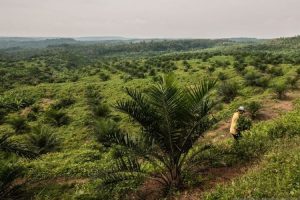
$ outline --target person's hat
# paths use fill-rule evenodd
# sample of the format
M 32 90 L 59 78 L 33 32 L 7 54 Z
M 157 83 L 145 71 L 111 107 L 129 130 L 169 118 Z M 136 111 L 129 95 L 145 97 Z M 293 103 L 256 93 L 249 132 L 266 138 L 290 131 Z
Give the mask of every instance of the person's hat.
M 245 110 L 244 106 L 240 106 L 238 109 L 238 111 L 245 111 Z

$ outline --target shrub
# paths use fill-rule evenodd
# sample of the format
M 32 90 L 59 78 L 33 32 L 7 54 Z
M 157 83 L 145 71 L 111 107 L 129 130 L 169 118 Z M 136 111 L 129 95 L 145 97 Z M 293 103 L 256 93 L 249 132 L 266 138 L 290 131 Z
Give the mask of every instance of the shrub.
M 268 87 L 270 79 L 268 76 L 263 75 L 260 73 L 256 71 L 250 71 L 246 73 L 244 77 L 246 81 L 246 84 L 250 86 L 254 86 L 266 88 Z
M 229 152 L 233 157 L 228 161 L 235 163 L 243 162 L 247 162 L 255 158 L 259 158 L 263 153 L 267 151 L 269 147 L 269 140 L 267 136 L 261 136 L 260 134 L 256 133 L 244 132 L 243 137 L 237 142 L 233 143 L 233 145 Z
M 34 113 L 38 113 L 40 110 L 40 106 L 38 104 L 34 104 L 31 108 L 31 112 L 32 110 Z
M 268 72 L 274 76 L 283 76 L 284 75 L 283 71 L 281 67 L 271 67 Z
M 149 73 L 150 76 L 156 76 L 156 70 L 155 69 L 151 69 Z
M 32 133 L 28 136 L 28 140 L 30 144 L 31 145 L 35 148 L 38 154 L 45 154 L 57 150 L 60 143 L 57 137 L 49 127 L 38 125 L 32 129 Z
M 252 86 L 257 86 L 257 81 L 260 77 L 261 79 L 261 77 L 260 73 L 259 73 L 255 71 L 251 71 L 246 73 L 244 79 L 245 77 L 246 83 L 247 85 Z
M 273 124 L 273 125 L 268 131 L 268 136 L 272 139 L 282 138 L 287 136 L 290 137 L 294 136 L 298 134 L 299 134 L 299 132 L 298 128 L 294 127 L 292 123 L 280 122 L 275 123 L 277 124 Z
M 243 72 L 246 66 L 246 64 L 244 63 L 238 62 L 234 62 L 233 66 L 236 70 L 236 71 L 240 73 Z
M 300 76 L 300 68 L 299 66 L 296 70 L 297 75 Z
M 262 107 L 261 103 L 254 101 L 253 101 L 249 103 L 248 106 L 248 110 L 252 119 L 255 119 L 257 116 L 259 112 L 259 111 Z
M 231 102 L 236 96 L 238 96 L 239 91 L 239 87 L 238 83 L 234 82 L 225 82 L 220 85 L 218 90 L 218 94 L 223 97 L 223 101 L 227 103 Z
M 293 77 L 288 77 L 286 80 L 286 82 L 291 88 L 296 89 L 297 88 L 298 78 L 299 77 L 295 76 Z
M 94 87 L 90 85 L 90 86 L 87 87 L 85 91 L 85 96 L 87 100 L 87 103 L 90 105 L 97 105 L 102 99 L 103 98 L 100 93 L 97 89 L 97 88 Z
M 0 107 L 0 124 L 4 122 L 5 117 L 6 113 L 6 110 L 5 109 L 1 109 Z
M 103 81 L 107 81 L 111 78 L 110 77 L 109 75 L 102 72 L 103 73 L 99 73 L 101 74 L 99 75 L 101 80 Z
M 257 64 L 256 66 L 260 71 L 265 72 L 267 69 L 267 65 L 262 63 Z
M 70 120 L 68 116 L 64 112 L 55 110 L 53 109 L 48 110 L 45 114 L 46 122 L 52 125 L 57 126 L 67 125 L 68 124 Z
M 228 79 L 227 75 L 225 73 L 221 72 L 218 74 L 218 79 L 222 81 L 224 81 Z
M 207 69 L 209 73 L 213 73 L 215 71 L 215 67 L 211 66 L 210 65 Z
M 8 119 L 7 123 L 14 129 L 15 133 L 19 134 L 22 133 L 23 133 L 29 130 L 29 127 L 27 123 L 25 118 L 23 117 L 17 116 L 15 116 Z
M 57 109 L 66 108 L 70 106 L 75 103 L 75 100 L 73 98 L 69 97 L 61 99 L 60 100 L 51 106 L 55 109 Z
M 185 59 L 182 63 L 185 68 L 185 69 L 189 70 L 191 67 L 191 66 Z
M 277 83 L 279 84 L 275 84 L 273 87 L 273 89 L 276 94 L 278 99 L 284 99 L 286 95 L 286 93 L 288 90 L 288 88 L 286 84 L 284 83 Z
M 110 120 L 100 120 L 96 125 L 95 130 L 95 134 L 97 141 L 101 143 L 105 146 L 110 146 L 110 143 L 107 143 L 108 139 L 107 137 L 108 137 L 113 134 L 120 132 L 120 131 L 117 125 L 114 121 Z
M 16 184 L 17 180 L 20 180 L 24 175 L 25 169 L 22 167 L 15 164 L 8 163 L 4 163 L 1 159 L 0 164 L 0 199 L 6 200 L 22 198 L 21 193 L 22 195 L 22 185 L 24 184 Z
M 242 132 L 250 129 L 252 125 L 252 123 L 250 119 L 242 115 L 242 116 L 239 117 L 237 124 L 237 130 L 240 132 Z
M 99 117 L 106 117 L 110 114 L 110 110 L 108 105 L 104 104 L 99 104 L 101 105 L 96 105 L 93 110 L 95 115 Z
M 30 121 L 36 121 L 37 119 L 37 115 L 33 112 L 32 111 L 28 113 L 27 116 L 27 120 Z
M 270 78 L 266 76 L 263 76 L 261 77 L 257 79 L 256 78 L 255 84 L 256 86 L 264 88 L 267 88 L 269 84 L 270 80 Z

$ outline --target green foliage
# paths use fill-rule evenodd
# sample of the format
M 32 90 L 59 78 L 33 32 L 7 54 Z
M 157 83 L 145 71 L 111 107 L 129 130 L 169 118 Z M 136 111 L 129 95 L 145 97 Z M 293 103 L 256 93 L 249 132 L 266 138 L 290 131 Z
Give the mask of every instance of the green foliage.
M 0 199 L 7 200 L 21 198 L 22 196 L 22 184 L 24 184 L 25 183 L 17 184 L 16 183 L 17 180 L 23 178 L 24 174 L 24 168 L 15 164 L 8 163 L 4 163 L 1 159 L 0 164 Z
M 103 81 L 107 81 L 111 78 L 110 77 L 109 75 L 102 72 L 101 74 L 100 72 L 100 79 Z
M 6 114 L 6 113 L 5 109 L 1 108 L 3 109 L 0 108 L 0 124 L 2 124 L 5 120 L 4 121 Z
M 7 122 L 10 126 L 14 129 L 15 133 L 20 134 L 27 132 L 30 128 L 27 123 L 27 122 L 25 118 L 17 115 L 18 116 L 13 116 L 8 119 Z
M 215 67 L 213 66 L 209 66 L 207 69 L 209 73 L 213 73 L 215 71 Z
M 281 67 L 272 67 L 267 71 L 274 76 L 283 76 L 284 75 L 283 71 Z
M 227 162 L 228 165 L 232 164 L 249 162 L 250 161 L 259 158 L 264 155 L 264 154 L 270 147 L 270 142 L 266 136 L 263 136 L 256 132 L 247 132 L 247 131 L 243 133 L 242 138 L 238 140 L 240 141 L 234 143 L 231 149 L 230 148 L 228 154 L 230 155 L 226 162 Z M 225 154 L 226 156 L 226 151 Z
M 89 85 L 88 87 L 87 85 L 85 92 L 85 96 L 89 105 L 97 105 L 102 99 L 103 98 L 100 93 L 98 89 L 95 87 L 91 85 Z
M 299 37 L 271 40 L 239 43 L 228 40 L 185 40 L 133 42 L 105 42 L 105 44 L 85 44 L 50 46 L 43 49 L 27 49 L 13 48 L 0 50 L 0 131 L 10 131 L 4 120 L 18 113 L 26 114 L 31 109 L 27 116 L 28 123 L 34 126 L 42 122 L 53 124 L 48 118 L 48 109 L 64 113 L 73 118 L 71 123 L 44 134 L 34 134 L 35 141 L 47 141 L 59 134 L 61 151 L 46 154 L 35 160 L 20 159 L 10 153 L 14 153 L 26 157 L 36 157 L 24 143 L 27 135 L 0 136 L 1 167 L 11 159 L 27 167 L 26 180 L 43 179 L 43 186 L 29 185 L 25 198 L 40 199 L 112 199 L 131 198 L 132 192 L 148 176 L 164 183 L 164 179 L 151 176 L 153 175 L 170 177 L 167 167 L 171 151 L 167 143 L 158 139 L 167 137 L 166 131 L 167 123 L 161 119 L 163 109 L 158 109 L 159 105 L 163 105 L 162 100 L 170 100 L 165 103 L 172 106 L 165 112 L 176 110 L 168 92 L 164 92 L 165 96 L 157 101 L 151 101 L 150 111 L 155 106 L 154 112 L 132 112 L 147 120 L 155 118 L 160 123 L 153 123 L 145 128 L 133 117 L 127 117 L 115 110 L 108 111 L 107 106 L 118 100 L 123 101 L 127 99 L 122 92 L 125 87 L 133 88 L 143 94 L 143 98 L 149 99 L 148 85 L 153 79 L 157 84 L 162 82 L 160 74 L 174 71 L 180 86 L 191 86 L 204 77 L 208 76 L 242 84 L 245 75 L 246 84 L 239 89 L 240 97 L 230 104 L 222 104 L 211 112 L 221 120 L 238 105 L 245 104 L 251 99 L 269 98 L 271 84 L 283 81 L 287 77 L 286 87 L 296 88 L 297 84 L 295 76 L 299 77 L 300 54 L 296 51 L 299 47 Z M 286 139 L 297 135 L 300 128 L 298 114 L 292 114 L 279 120 L 255 123 L 249 131 L 243 132 L 243 137 L 237 142 L 232 142 L 232 138 L 213 139 L 213 143 L 206 148 L 201 143 L 211 142 L 210 138 L 198 139 L 189 152 L 184 154 L 181 171 L 181 182 L 188 187 L 198 186 L 211 177 L 197 176 L 199 168 L 229 166 L 254 161 L 258 158 L 263 158 L 265 153 L 278 143 L 283 143 Z M 241 190 L 237 190 L 229 185 L 224 186 L 238 193 L 229 196 L 227 192 L 219 193 L 218 199 L 231 199 L 248 197 L 249 193 L 253 194 L 253 185 L 258 185 L 257 190 L 264 195 L 262 188 L 273 192 L 277 199 L 287 194 L 272 191 L 271 187 L 281 176 L 273 180 L 271 176 L 264 178 L 256 179 Z M 176 114 L 176 122 L 171 124 L 172 138 L 181 147 L 181 140 L 188 129 L 179 122 L 193 116 L 169 112 L 172 120 Z M 54 177 L 60 177 L 72 180 L 89 176 L 96 178 L 95 171 L 101 174 L 100 180 L 63 185 L 50 181 Z M 281 188 L 289 190 L 290 195 L 297 195 L 297 189 L 286 185 L 295 183 L 287 181 L 280 181 Z M 144 137 L 151 133 L 160 133 L 160 138 L 152 141 L 153 137 Z M 111 191 L 104 187 L 98 188 L 99 182 L 110 185 Z M 100 144 L 91 138 L 91 133 L 95 134 Z M 295 171 L 291 170 L 287 172 L 296 178 Z M 198 137 L 197 133 L 191 136 L 191 141 Z M 108 75 L 111 81 L 105 82 L 100 79 L 106 80 Z M 137 103 L 135 108 L 144 108 Z M 252 88 L 252 85 L 266 89 Z M 145 145 L 149 139 L 152 145 Z M 268 184 L 268 180 L 272 180 L 272 184 Z M 265 183 L 260 186 L 261 180 Z M 182 70 L 190 72 L 185 74 Z M 239 196 L 239 191 L 244 194 Z M 235 71 L 231 68 L 231 62 Z M 100 125 L 95 124 L 99 120 Z M 177 87 L 187 93 L 184 89 Z
M 101 120 L 96 124 L 95 131 L 95 135 L 97 139 L 97 141 L 101 143 L 106 146 L 110 146 L 110 138 L 108 138 L 112 135 L 120 133 L 120 130 L 115 122 L 111 120 Z
M 292 77 L 288 77 L 286 80 L 286 84 L 287 84 L 293 89 L 297 89 L 298 87 L 297 83 L 298 83 L 299 78 L 296 76 Z
M 262 107 L 262 103 L 260 102 L 253 101 L 251 102 L 247 105 L 247 108 L 249 109 L 247 109 L 250 114 L 250 115 L 252 119 L 256 119 L 257 115 L 258 115 L 260 110 Z
M 23 93 L 18 93 L 10 92 L 0 96 L 0 109 L 4 109 L 10 111 L 16 111 L 29 106 L 33 104 L 34 103 L 34 99 Z
M 38 154 L 44 154 L 55 151 L 57 150 L 60 144 L 60 142 L 58 138 L 50 128 L 46 126 L 39 125 L 37 126 L 32 128 L 32 130 L 31 134 L 28 135 L 28 141 L 30 145 L 34 147 L 34 148 Z
M 256 86 L 264 88 L 267 88 L 269 86 L 270 78 L 266 76 L 263 76 L 257 79 L 256 80 Z
M 243 115 L 241 115 L 238 120 L 237 124 L 237 128 L 238 132 L 242 132 L 250 129 L 252 125 L 252 121 L 250 119 Z
M 191 66 L 185 59 L 182 63 L 185 69 L 185 71 L 188 71 L 191 67 Z
M 278 83 L 273 85 L 273 90 L 277 96 L 278 99 L 284 99 L 286 96 L 286 94 L 288 90 L 287 84 L 285 83 Z
M 282 122 L 278 122 L 271 127 L 268 131 L 268 136 L 272 139 L 276 139 L 286 137 L 292 137 L 296 135 L 299 135 L 299 131 L 298 128 L 297 123 L 292 124 L 291 122 L 289 123 L 284 122 L 280 121 Z
M 297 75 L 300 76 L 300 68 L 299 66 L 296 70 Z
M 104 117 L 102 118 L 108 117 L 111 111 L 110 110 L 109 106 L 105 104 L 101 103 L 103 104 L 96 105 L 93 107 L 93 111 L 96 116 L 99 117 Z
M 106 184 L 135 179 L 136 176 L 140 177 L 147 174 L 140 165 L 139 160 L 146 160 L 156 167 L 161 166 L 162 170 L 159 176 L 154 179 L 164 185 L 167 191 L 173 188 L 179 188 L 182 184 L 182 175 L 183 167 L 187 164 L 186 157 L 195 143 L 204 132 L 210 128 L 215 121 L 209 114 L 214 105 L 210 100 L 209 95 L 215 84 L 215 81 L 203 80 L 200 85 L 186 91 L 177 87 L 172 76 L 166 76 L 159 84 L 152 86 L 144 93 L 137 90 L 133 90 L 127 89 L 127 93 L 132 99 L 124 101 L 119 101 L 116 107 L 121 111 L 127 114 L 135 120 L 142 128 L 142 132 L 138 138 L 133 138 L 127 134 L 118 130 L 113 133 L 106 134 L 105 137 L 108 143 L 120 145 L 127 151 L 120 151 L 119 158 L 114 170 L 106 175 L 104 179 Z M 166 172 L 165 169 L 171 169 Z
M 66 115 L 66 113 L 62 111 L 58 111 L 54 109 L 49 109 L 51 110 L 46 111 L 45 116 L 45 122 L 55 126 L 61 126 L 66 125 L 70 122 L 70 118 Z
M 51 106 L 55 109 L 59 109 L 66 108 L 70 106 L 75 103 L 75 101 L 72 97 L 69 97 L 61 99 L 60 100 Z
M 246 67 L 246 64 L 240 61 L 241 62 L 234 62 L 234 64 L 233 65 L 237 72 L 242 73 Z
M 25 146 L 25 145 L 19 142 L 17 142 L 11 141 L 11 136 L 7 134 L 5 134 L 0 136 L 0 151 L 8 153 L 13 153 L 20 156 L 28 158 L 33 158 L 37 155 L 35 153 L 27 149 L 29 148 Z
M 227 103 L 230 103 L 237 95 L 238 97 L 239 91 L 239 86 L 237 82 L 230 81 L 226 81 L 221 83 L 218 89 L 218 94 L 223 97 L 223 101 Z
M 202 198 L 208 200 L 219 199 L 250 198 L 250 199 L 279 198 L 289 199 L 298 198 L 300 194 L 300 187 L 299 183 L 300 179 L 299 172 L 300 159 L 299 148 L 299 138 L 296 139 L 284 141 L 279 144 L 274 146 L 273 150 L 265 156 L 259 168 L 256 168 L 241 177 L 234 179 L 230 184 L 226 184 L 226 186 L 218 185 L 216 190 L 205 194 Z
M 250 86 L 254 86 L 263 87 L 265 88 L 268 84 L 268 79 L 266 77 L 262 76 L 262 74 L 256 71 L 250 71 L 245 74 L 245 76 L 246 84 Z
M 225 73 L 221 72 L 218 74 L 218 79 L 222 81 L 224 81 L 228 79 L 227 75 Z

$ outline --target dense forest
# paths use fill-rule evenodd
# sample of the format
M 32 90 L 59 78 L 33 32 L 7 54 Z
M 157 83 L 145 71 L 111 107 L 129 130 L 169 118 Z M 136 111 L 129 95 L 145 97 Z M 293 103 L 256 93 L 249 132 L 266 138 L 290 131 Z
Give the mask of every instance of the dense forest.
M 223 39 L 153 40 L 131 40 L 81 41 L 69 38 L 32 39 L 0 38 L 0 199 L 206 199 L 265 198 L 299 198 L 300 194 L 300 131 L 300 94 L 299 90 L 300 68 L 300 36 L 295 37 L 261 40 L 250 38 Z M 244 106 L 247 112 L 238 122 L 238 128 L 243 136 L 236 142 L 228 132 L 232 115 L 239 106 Z

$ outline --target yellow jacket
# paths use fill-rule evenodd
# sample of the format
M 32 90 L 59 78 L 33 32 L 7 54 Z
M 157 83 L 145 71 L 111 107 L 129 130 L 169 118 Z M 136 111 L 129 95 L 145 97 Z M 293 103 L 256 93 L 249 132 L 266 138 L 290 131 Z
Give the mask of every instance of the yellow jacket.
M 240 113 L 239 112 L 235 112 L 233 116 L 231 121 L 230 132 L 231 134 L 236 135 L 237 133 L 237 123 L 240 116 Z

